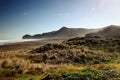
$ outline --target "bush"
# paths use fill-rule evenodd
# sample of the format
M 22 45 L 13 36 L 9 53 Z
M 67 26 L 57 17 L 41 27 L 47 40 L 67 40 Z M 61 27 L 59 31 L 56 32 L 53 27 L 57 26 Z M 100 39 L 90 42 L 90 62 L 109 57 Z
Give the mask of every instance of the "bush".
M 60 50 L 67 49 L 69 47 L 63 44 L 47 44 L 43 46 L 32 51 L 30 52 L 41 53 L 48 52 L 49 50 L 53 50 L 57 49 Z

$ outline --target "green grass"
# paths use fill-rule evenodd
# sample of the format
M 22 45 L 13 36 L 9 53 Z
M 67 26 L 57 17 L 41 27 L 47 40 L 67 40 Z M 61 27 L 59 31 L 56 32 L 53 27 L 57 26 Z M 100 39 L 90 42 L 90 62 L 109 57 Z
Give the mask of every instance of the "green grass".
M 84 68 L 86 69 L 75 71 L 64 71 L 66 70 L 62 71 L 63 70 L 53 73 L 49 74 L 44 78 L 41 80 L 106 80 L 115 79 L 116 77 L 116 80 L 119 78 L 120 78 L 120 74 L 113 72 L 115 71 L 110 71 L 108 70 L 109 75 L 105 75 L 108 73 L 106 71 L 102 70 L 100 70 L 92 68 Z

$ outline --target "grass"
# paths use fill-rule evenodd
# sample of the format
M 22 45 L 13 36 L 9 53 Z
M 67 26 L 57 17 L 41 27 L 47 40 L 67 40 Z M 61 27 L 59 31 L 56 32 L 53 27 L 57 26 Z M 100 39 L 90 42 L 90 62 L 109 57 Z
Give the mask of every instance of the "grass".
M 115 39 L 107 38 L 94 38 L 85 37 L 81 38 L 75 38 L 65 41 L 64 41 L 61 43 L 52 43 L 46 44 L 37 48 L 30 50 L 30 49 L 26 51 L 26 48 L 25 50 L 21 49 L 23 50 L 12 51 L 0 52 L 0 79 L 5 80 L 7 79 L 12 80 L 120 80 L 120 48 L 119 50 L 120 47 L 119 42 L 120 44 L 120 39 L 114 38 Z
M 49 74 L 44 78 L 41 80 L 53 80 L 51 79 L 58 80 L 111 80 L 109 79 L 114 80 L 112 79 L 116 80 L 120 78 L 120 74 L 115 72 L 113 71 L 115 70 L 107 70 L 107 71 L 94 68 L 88 67 L 81 70 L 73 71 L 62 70 L 52 73 Z

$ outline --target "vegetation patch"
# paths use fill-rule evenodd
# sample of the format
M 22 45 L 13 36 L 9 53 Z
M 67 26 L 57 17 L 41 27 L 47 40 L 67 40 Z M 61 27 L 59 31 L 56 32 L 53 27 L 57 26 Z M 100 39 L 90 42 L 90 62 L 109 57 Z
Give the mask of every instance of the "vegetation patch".
M 114 80 L 112 79 L 116 80 L 120 78 L 120 74 L 117 73 L 111 70 L 112 71 L 107 70 L 109 71 L 105 71 L 92 68 L 85 68 L 85 69 L 78 71 L 68 72 L 70 71 L 57 71 L 59 72 L 49 74 L 44 78 L 41 80 Z
M 116 38 L 111 38 L 91 37 L 83 37 L 81 38 L 75 38 L 65 41 L 64 41 L 61 43 L 51 43 L 41 46 L 37 48 L 32 49 L 25 51 L 9 51 L 5 53 L 4 52 L 0 52 L 0 80 L 120 80 L 120 64 L 119 66 L 120 60 L 120 39 Z

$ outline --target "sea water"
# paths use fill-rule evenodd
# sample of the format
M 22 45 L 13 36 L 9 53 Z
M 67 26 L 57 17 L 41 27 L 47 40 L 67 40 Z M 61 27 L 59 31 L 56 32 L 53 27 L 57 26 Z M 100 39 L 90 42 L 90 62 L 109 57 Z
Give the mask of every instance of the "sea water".
M 8 40 L 0 40 L 0 45 L 4 45 L 6 43 L 10 41 Z
M 5 45 L 6 44 L 13 43 L 24 42 L 33 41 L 37 41 L 41 39 L 22 39 L 20 40 L 0 40 L 0 45 Z

